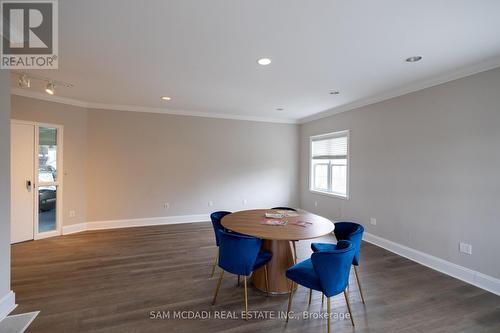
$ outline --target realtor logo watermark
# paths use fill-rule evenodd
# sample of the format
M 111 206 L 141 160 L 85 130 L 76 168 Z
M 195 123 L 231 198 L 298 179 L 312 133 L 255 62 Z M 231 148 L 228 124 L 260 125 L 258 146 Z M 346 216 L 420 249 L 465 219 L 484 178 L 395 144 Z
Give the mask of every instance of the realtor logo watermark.
M 57 0 L 18 0 L 18 1 L 6 0 L 0 1 L 1 7 L 1 33 L 2 39 L 0 56 L 1 54 L 0 68 L 5 69 L 58 69 L 58 5 Z

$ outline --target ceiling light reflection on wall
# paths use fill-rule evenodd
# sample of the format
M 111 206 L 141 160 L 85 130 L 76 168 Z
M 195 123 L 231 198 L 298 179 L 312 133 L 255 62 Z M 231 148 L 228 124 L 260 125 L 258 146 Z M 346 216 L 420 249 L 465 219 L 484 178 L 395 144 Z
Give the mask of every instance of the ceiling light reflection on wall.
M 167 101 L 171 100 L 171 97 L 166 96 L 162 96 L 161 99 Z

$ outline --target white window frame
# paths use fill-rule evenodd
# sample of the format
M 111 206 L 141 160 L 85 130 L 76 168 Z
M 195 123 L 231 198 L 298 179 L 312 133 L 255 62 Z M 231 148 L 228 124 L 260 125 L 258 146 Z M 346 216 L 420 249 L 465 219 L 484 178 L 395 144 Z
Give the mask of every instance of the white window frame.
M 349 200 L 350 178 L 350 130 L 343 130 L 341 131 L 332 132 L 319 135 L 310 136 L 309 149 L 309 191 L 312 193 L 338 198 L 342 199 Z M 346 177 L 346 195 L 339 193 L 327 191 L 322 191 L 314 188 L 314 173 L 312 153 L 312 149 L 313 141 L 320 139 L 324 139 L 336 137 L 342 136 L 347 136 L 347 140 Z M 331 165 L 328 172 L 328 181 L 329 187 L 331 182 L 330 178 L 331 176 Z

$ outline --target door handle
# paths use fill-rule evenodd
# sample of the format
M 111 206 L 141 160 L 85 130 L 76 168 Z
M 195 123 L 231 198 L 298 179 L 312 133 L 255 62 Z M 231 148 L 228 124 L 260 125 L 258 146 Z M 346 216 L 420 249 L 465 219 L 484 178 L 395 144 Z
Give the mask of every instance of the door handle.
M 32 187 L 32 183 L 31 180 L 26 180 L 26 187 L 29 193 L 30 192 L 31 192 Z

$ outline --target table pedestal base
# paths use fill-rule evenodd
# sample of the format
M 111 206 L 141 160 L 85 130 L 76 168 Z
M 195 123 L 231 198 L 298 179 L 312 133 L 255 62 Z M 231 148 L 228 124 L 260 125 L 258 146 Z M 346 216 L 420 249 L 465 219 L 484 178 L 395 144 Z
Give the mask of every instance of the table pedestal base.
M 262 246 L 263 250 L 272 252 L 273 254 L 271 261 L 267 264 L 269 277 L 269 294 L 282 294 L 289 293 L 290 289 L 290 282 L 286 277 L 286 270 L 295 264 L 294 263 L 290 241 L 282 240 L 263 240 Z M 265 279 L 265 272 L 264 267 L 262 267 L 253 273 L 253 285 L 258 289 L 265 292 L 266 288 Z

